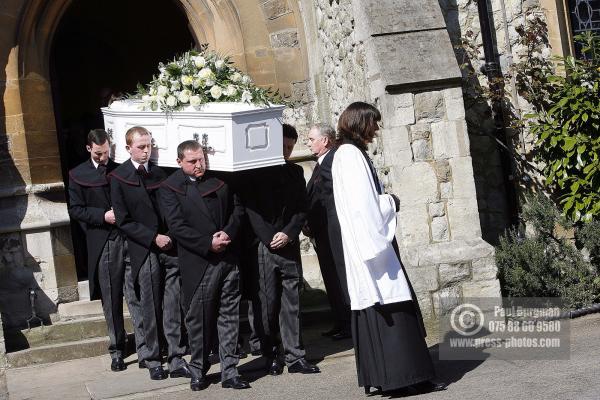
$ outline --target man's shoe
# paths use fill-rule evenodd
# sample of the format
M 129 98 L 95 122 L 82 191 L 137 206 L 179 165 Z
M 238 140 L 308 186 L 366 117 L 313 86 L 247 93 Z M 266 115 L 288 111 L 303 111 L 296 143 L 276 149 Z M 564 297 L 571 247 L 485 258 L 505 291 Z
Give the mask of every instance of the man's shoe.
M 209 383 L 204 376 L 202 377 L 198 377 L 200 378 L 193 377 L 190 382 L 190 389 L 193 391 L 200 391 L 206 389 L 209 385 Z
M 179 368 L 172 371 L 169 371 L 169 374 L 170 378 L 192 378 L 192 375 L 187 364 L 184 364 L 183 366 Z
M 111 366 L 111 370 L 116 372 L 125 370 L 127 367 L 124 362 L 123 358 L 119 357 L 115 357 L 117 358 L 112 359 Z
M 237 376 L 226 380 L 222 382 L 222 387 L 224 388 L 241 389 L 246 389 L 251 387 L 249 383 L 243 380 L 240 376 Z
M 146 367 L 145 361 L 143 360 L 141 361 L 139 361 L 138 364 L 139 369 L 145 369 Z
M 421 394 L 429 393 L 434 392 L 446 390 L 448 385 L 447 384 L 443 382 L 439 382 L 425 381 L 426 382 L 421 382 L 410 386 L 415 389 Z
M 169 376 L 168 375 L 164 370 L 162 366 L 158 366 L 153 368 L 149 368 L 149 373 L 151 381 L 152 380 L 161 380 L 165 379 Z
M 337 327 L 333 327 L 333 328 L 320 334 L 324 337 L 330 337 L 340 332 L 341 330 L 341 329 Z
M 299 373 L 306 374 L 319 373 L 320 369 L 316 366 L 309 363 L 304 359 L 302 358 L 293 363 L 292 365 L 288 366 L 288 372 L 291 373 Z
M 346 330 L 340 330 L 340 331 L 332 335 L 331 334 L 331 339 L 335 341 L 343 340 L 348 339 L 352 337 L 350 332 Z
M 268 371 L 269 375 L 275 376 L 280 375 L 283 373 L 283 364 L 277 359 L 273 359 Z
M 262 350 L 258 349 L 251 351 L 251 355 L 256 356 L 261 356 L 263 355 Z
M 247 352 L 240 348 L 239 350 L 238 348 L 237 354 L 239 359 L 243 359 L 248 357 L 248 356 Z

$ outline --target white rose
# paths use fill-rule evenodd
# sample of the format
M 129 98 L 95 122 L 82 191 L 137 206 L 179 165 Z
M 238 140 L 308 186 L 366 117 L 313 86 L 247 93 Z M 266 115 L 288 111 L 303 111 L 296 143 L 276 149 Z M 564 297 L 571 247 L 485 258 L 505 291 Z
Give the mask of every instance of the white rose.
M 242 102 L 250 103 L 252 100 L 252 94 L 248 91 L 244 91 L 242 94 L 241 98 Z
M 253 81 L 251 79 L 248 75 L 244 75 L 242 79 L 242 83 L 245 84 L 249 84 Z
M 239 72 L 235 72 L 231 77 L 231 81 L 233 82 L 237 82 L 241 81 L 242 77 L 242 76 Z
M 205 66 L 206 62 L 205 58 L 201 56 L 197 56 L 193 58 L 193 61 L 196 67 L 198 68 L 202 68 Z
M 194 78 L 192 84 L 192 85 L 195 89 L 199 88 L 202 84 L 202 80 L 198 78 Z
M 210 87 L 214 85 L 216 84 L 214 83 L 216 83 L 214 79 L 210 78 L 205 81 L 205 85 L 206 87 Z
M 177 103 L 177 98 L 173 96 L 168 96 L 166 100 L 166 105 L 170 107 L 174 107 Z
M 237 94 L 237 89 L 232 85 L 228 85 L 226 89 L 225 94 L 228 96 L 233 96 Z
M 177 90 L 181 88 L 181 86 L 179 80 L 173 80 L 169 82 L 171 83 L 171 89 L 173 90 Z
M 169 91 L 169 90 L 166 86 L 162 85 L 158 87 L 157 92 L 158 96 L 163 96 L 163 97 L 167 95 Z
M 181 83 L 185 86 L 189 86 L 192 84 L 193 80 L 193 79 L 191 76 L 187 75 L 183 75 L 181 78 Z
M 217 87 L 216 85 L 212 87 L 210 91 L 211 96 L 215 99 L 219 99 L 222 95 L 222 90 L 218 85 Z
M 189 100 L 190 104 L 191 105 L 195 107 L 199 106 L 201 103 L 201 99 L 199 96 L 195 95 L 196 96 L 191 96 Z
M 157 91 L 155 87 L 151 87 L 153 88 L 150 88 L 149 93 L 150 95 L 155 96 L 157 93 Z
M 215 61 L 215 68 L 218 70 L 220 70 L 224 68 L 225 67 L 225 63 L 224 61 L 219 59 L 220 60 Z
M 198 73 L 198 77 L 205 80 L 210 78 L 214 75 L 211 69 L 209 68 L 202 68 Z
M 188 90 L 184 90 L 179 94 L 178 98 L 181 103 L 188 103 L 190 99 L 191 92 Z

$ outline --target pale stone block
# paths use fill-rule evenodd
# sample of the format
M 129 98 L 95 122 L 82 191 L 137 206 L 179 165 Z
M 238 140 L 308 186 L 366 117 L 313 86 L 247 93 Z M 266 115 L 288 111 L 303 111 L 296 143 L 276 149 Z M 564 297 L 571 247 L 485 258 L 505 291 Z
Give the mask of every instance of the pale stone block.
M 25 240 L 25 251 L 29 253 L 35 260 L 38 264 L 41 274 L 43 278 L 37 281 L 42 289 L 55 289 L 57 286 L 57 282 L 54 267 L 54 256 L 52 246 L 52 239 L 50 231 L 41 231 L 39 232 L 27 232 L 24 234 Z
M 433 154 L 430 141 L 422 139 L 417 139 L 412 142 L 411 145 L 413 156 L 414 161 L 425 161 L 433 159 Z
M 403 207 L 401 202 L 401 207 L 398 216 L 398 224 L 399 238 L 402 245 L 406 247 L 428 244 L 430 240 L 427 209 L 425 204 L 415 204 L 411 205 L 405 204 Z
M 462 284 L 462 291 L 465 298 L 481 297 L 496 298 L 501 297 L 500 286 L 499 280 L 495 279 L 493 280 L 489 280 L 473 282 L 466 282 Z
M 445 119 L 444 97 L 441 92 L 425 92 L 423 93 L 419 93 L 415 95 L 414 105 L 415 111 L 415 117 L 417 121 L 437 121 Z
M 469 240 L 453 240 L 449 242 L 441 242 L 419 247 L 419 265 L 421 266 L 446 263 L 451 264 L 456 264 L 486 257 L 493 257 L 494 251 L 494 247 L 479 237 L 478 238 Z
M 432 138 L 434 155 L 435 159 L 445 159 L 457 157 L 459 156 L 459 148 L 456 129 L 456 125 L 452 122 L 448 121 L 439 121 L 431 124 Z
M 406 206 L 418 204 L 423 204 L 436 201 L 438 196 L 437 185 L 437 179 L 432 166 L 425 162 L 416 162 L 400 170 L 393 170 L 393 185 L 402 203 Z
M 492 257 L 475 260 L 472 263 L 472 275 L 474 281 L 493 280 L 497 278 L 498 270 L 495 261 L 496 260 Z
M 439 277 L 441 287 L 447 286 L 463 281 L 467 280 L 470 276 L 469 263 L 461 263 L 459 264 L 440 264 L 439 269 Z
M 445 203 L 443 202 L 438 202 L 434 203 L 431 203 L 428 205 L 429 209 L 429 215 L 432 217 L 440 217 L 445 215 Z
M 410 126 L 411 139 L 412 141 L 420 139 L 429 139 L 431 136 L 431 127 L 430 123 L 425 123 L 421 122 Z
M 453 120 L 463 120 L 465 117 L 465 112 L 462 88 L 458 87 L 444 90 L 443 93 L 446 110 L 447 119 L 452 121 Z
M 472 239 L 481 237 L 481 229 L 476 198 L 469 199 L 461 198 L 448 199 L 447 209 L 451 235 L 452 239 Z
M 302 255 L 302 268 L 303 278 L 310 287 L 312 289 L 318 289 L 325 290 L 325 288 L 318 261 L 316 254 L 308 254 Z
M 287 29 L 281 31 L 275 32 L 270 34 L 270 39 L 271 45 L 274 49 L 279 48 L 295 48 L 299 47 L 298 33 L 296 29 Z
M 453 197 L 456 198 L 471 199 L 476 198 L 477 194 L 474 178 L 474 175 L 471 157 L 461 157 L 448 160 L 451 169 L 453 185 Z
M 438 317 L 444 315 L 448 313 L 460 304 L 461 304 L 461 290 L 459 286 L 450 286 L 433 293 L 433 304 L 435 313 Z
M 440 183 L 440 195 L 441 199 L 449 199 L 453 197 L 452 182 L 442 182 L 444 183 Z
M 400 248 L 401 262 L 405 268 L 416 268 L 419 264 L 419 251 L 417 247 L 409 247 L 399 246 Z M 397 229 L 396 236 L 400 236 L 399 229 Z
M 389 127 L 403 126 L 407 125 L 414 124 L 415 120 L 415 113 L 413 95 L 412 93 L 404 93 L 406 94 L 391 95 L 389 94 L 382 96 L 381 101 L 382 110 L 383 112 L 384 126 Z
M 444 241 L 448 240 L 449 236 L 448 229 L 448 223 L 446 217 L 442 216 L 443 217 L 436 217 L 432 218 L 431 225 L 431 232 L 432 240 L 436 242 Z
M 425 320 L 434 318 L 434 309 L 433 304 L 432 297 L 430 293 L 420 293 L 416 292 L 417 300 L 419 303 L 420 310 L 422 315 Z
M 438 277 L 438 269 L 433 265 L 429 266 L 422 266 L 414 268 L 406 268 L 407 273 L 411 282 L 416 293 L 425 293 L 432 292 L 438 290 L 439 286 Z

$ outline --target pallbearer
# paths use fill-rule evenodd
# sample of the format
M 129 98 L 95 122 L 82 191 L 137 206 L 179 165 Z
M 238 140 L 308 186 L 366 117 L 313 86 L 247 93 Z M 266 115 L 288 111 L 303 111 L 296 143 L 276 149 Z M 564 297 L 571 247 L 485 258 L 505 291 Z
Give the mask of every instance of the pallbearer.
M 175 317 L 179 311 L 179 300 L 172 297 L 179 292 L 175 271 L 176 260 L 173 254 L 173 243 L 161 216 L 156 193 L 161 183 L 166 177 L 165 172 L 149 160 L 151 152 L 152 139 L 150 134 L 144 127 L 132 127 L 126 133 L 126 148 L 131 157 L 111 173 L 111 196 L 117 224 L 125 234 L 129 257 L 126 258 L 125 282 L 128 294 L 140 304 L 138 309 L 130 309 L 135 327 L 138 359 L 149 370 L 150 378 L 154 380 L 166 379 L 167 373 L 163 370 L 159 340 L 162 322 L 163 290 L 165 294 L 164 305 L 169 317 Z M 185 350 L 181 343 L 181 325 L 169 318 L 164 328 L 169 349 L 169 370 L 171 377 L 189 377 L 190 373 L 183 356 Z M 163 285 L 163 267 L 168 279 L 166 289 Z
M 238 357 L 236 350 L 239 332 L 239 306 L 241 297 L 239 283 L 238 257 L 234 248 L 238 241 L 238 233 L 243 209 L 224 182 L 207 174 L 203 148 L 195 141 L 185 141 L 178 146 L 178 164 L 182 167 L 162 183 L 160 191 L 161 205 L 164 211 L 170 234 L 176 239 L 183 285 L 183 299 L 191 353 L 190 369 L 193 373 L 190 386 L 193 391 L 205 389 L 208 385 L 206 374 L 210 367 L 208 357 L 213 341 L 213 332 L 217 330 L 219 345 L 219 357 L 221 366 L 222 388 L 249 389 L 249 384 L 240 377 L 237 369 Z
M 123 238 L 119 229 L 115 224 L 115 216 L 111 206 L 110 191 L 107 175 L 118 166 L 109 158 L 110 142 L 108 134 L 104 130 L 96 129 L 90 131 L 87 137 L 87 149 L 91 158 L 69 172 L 69 215 L 79 222 L 86 234 L 88 258 L 88 272 L 90 295 L 91 300 L 101 299 L 110 340 L 109 351 L 112 359 L 111 370 L 121 371 L 127 368 L 123 360 L 125 355 L 126 333 L 124 329 L 123 306 L 123 281 L 124 273 Z

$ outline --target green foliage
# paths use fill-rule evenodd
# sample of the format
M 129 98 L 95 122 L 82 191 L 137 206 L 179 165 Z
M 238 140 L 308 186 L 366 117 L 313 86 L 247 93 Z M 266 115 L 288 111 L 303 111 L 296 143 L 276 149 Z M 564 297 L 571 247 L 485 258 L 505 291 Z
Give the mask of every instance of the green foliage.
M 528 205 L 524 209 L 523 218 L 533 228 L 534 234 L 528 237 L 522 237 L 515 231 L 511 231 L 501 238 L 500 243 L 496 250 L 496 258 L 501 284 L 505 295 L 512 297 L 562 297 L 570 308 L 577 308 L 600 302 L 599 258 L 590 257 L 589 261 L 583 256 L 581 251 L 575 247 L 571 241 L 555 234 L 557 226 L 562 232 L 574 228 L 566 219 L 561 219 L 560 214 L 552 202 L 543 196 L 529 198 Z M 600 247 L 600 224 L 594 223 L 583 227 L 581 233 L 578 232 L 590 253 L 597 252 Z
M 584 58 L 578 59 L 570 56 L 557 61 L 558 71 L 565 71 L 563 75 L 544 65 L 535 65 L 535 71 L 524 68 L 519 73 L 521 88 L 529 93 L 528 99 L 533 105 L 535 112 L 528 115 L 531 131 L 537 138 L 534 151 L 535 158 L 542 166 L 546 184 L 552 189 L 559 199 L 563 213 L 574 221 L 589 222 L 600 214 L 600 37 L 588 32 L 575 38 L 581 45 Z

